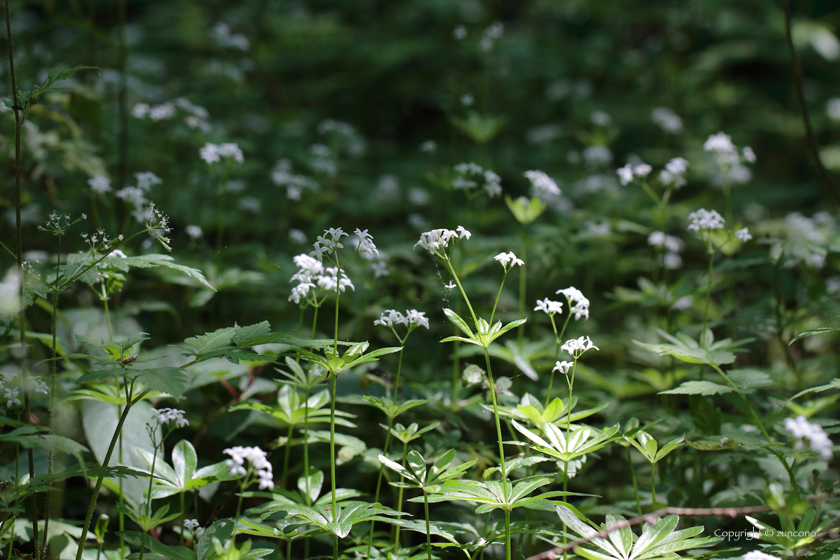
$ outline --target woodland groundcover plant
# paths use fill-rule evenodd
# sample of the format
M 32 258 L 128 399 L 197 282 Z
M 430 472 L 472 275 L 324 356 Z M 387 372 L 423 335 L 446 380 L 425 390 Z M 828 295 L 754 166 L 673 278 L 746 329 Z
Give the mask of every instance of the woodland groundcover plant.
M 9 65 L 0 121 L 12 235 L 0 238 L 0 558 L 235 560 L 266 558 L 570 558 L 638 560 L 661 558 L 831 559 L 838 551 L 837 409 L 838 223 L 828 201 L 793 207 L 787 194 L 773 201 L 762 136 L 656 106 L 642 126 L 622 110 L 607 112 L 590 78 L 555 80 L 520 54 L 550 41 L 540 19 L 578 27 L 587 19 L 526 5 L 519 16 L 481 4 L 463 5 L 456 22 L 410 3 L 381 16 L 410 36 L 411 21 L 432 21 L 447 52 L 470 64 L 447 64 L 445 87 L 427 80 L 411 94 L 437 100 L 441 128 L 372 129 L 318 113 L 336 102 L 326 81 L 298 80 L 273 88 L 274 51 L 298 72 L 351 53 L 390 72 L 405 55 L 399 48 L 361 53 L 350 29 L 367 29 L 352 7 L 301 6 L 275 20 L 273 3 L 243 2 L 238 10 L 192 5 L 172 17 L 165 7 L 119 2 L 113 7 L 80 2 L 68 16 L 92 65 L 40 70 L 46 46 L 11 40 L 17 30 L 30 38 L 32 21 L 58 26 L 44 10 L 6 4 Z M 205 27 L 199 70 L 178 60 L 178 76 L 140 31 L 140 21 L 180 34 Z M 806 43 L 830 56 L 833 35 L 825 26 L 798 21 L 788 50 Z M 662 46 L 652 38 L 615 67 L 659 84 L 635 61 Z M 308 102 L 290 112 L 252 111 L 279 95 Z M 398 88 L 389 82 L 376 91 L 404 103 L 414 72 Z M 114 40 L 106 46 L 101 13 L 114 9 Z M 724 76 L 713 100 L 734 99 Z M 608 87 L 614 75 L 582 65 Z M 568 126 L 544 119 L 569 108 Z M 818 167 L 833 161 L 831 149 L 816 153 Z M 521 98 L 526 82 L 545 95 Z M 411 53 L 422 46 L 392 39 Z M 352 107 L 357 89 L 341 97 Z

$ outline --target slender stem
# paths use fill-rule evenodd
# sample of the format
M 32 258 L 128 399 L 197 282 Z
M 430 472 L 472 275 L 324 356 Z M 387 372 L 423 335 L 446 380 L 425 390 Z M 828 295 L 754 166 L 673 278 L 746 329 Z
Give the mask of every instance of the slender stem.
M 707 292 L 704 310 L 703 329 L 700 337 L 701 341 L 705 338 L 705 334 L 707 329 L 710 298 L 712 284 L 712 280 L 714 256 L 714 250 L 710 240 L 707 245 L 709 256 L 709 260 L 707 284 Z
M 118 183 L 120 188 L 125 187 L 128 173 L 128 135 L 127 82 L 127 42 L 126 37 L 127 15 L 127 0 L 120 0 L 118 7 L 119 29 L 118 44 L 119 84 L 118 102 L 119 108 L 119 136 Z
M 331 372 L 331 405 L 330 428 L 330 463 L 331 485 L 332 491 L 331 496 L 332 518 L 332 523 L 337 523 L 336 477 L 335 468 L 335 413 L 336 391 L 336 384 L 337 374 Z M 338 549 L 337 535 L 334 539 L 334 546 L 333 553 L 334 559 L 337 559 Z
M 652 501 L 651 510 L 654 511 L 657 509 L 656 505 L 657 501 L 656 501 L 655 478 L 655 463 L 651 463 L 651 483 Z
M 145 514 L 151 517 L 151 495 L 154 473 L 156 465 L 156 459 L 159 446 L 156 444 L 154 448 L 153 459 L 151 466 L 151 470 L 149 478 L 148 493 L 147 497 Z M 143 559 L 147 534 L 147 530 L 144 530 L 141 539 L 141 543 L 139 555 L 139 560 Z
M 504 509 L 505 521 L 505 534 L 506 560 L 511 560 L 511 539 L 510 516 L 511 514 L 510 509 L 506 508 Z M 502 484 L 506 485 L 506 481 Z
M 468 297 L 461 284 L 460 280 L 455 272 L 450 260 L 447 257 L 444 262 L 457 285 L 467 305 L 474 323 L 474 324 L 478 324 L 477 318 L 472 307 Z
M 61 245 L 62 235 L 58 234 L 58 249 L 55 278 L 53 289 L 53 303 L 51 327 L 52 331 L 52 354 L 50 392 L 50 415 L 49 424 L 51 433 L 55 433 L 56 388 L 57 390 L 57 325 L 58 303 L 58 281 L 60 272 L 61 250 Z M 45 513 L 44 538 L 42 549 L 46 550 L 47 546 L 47 538 L 49 526 L 49 522 L 52 511 L 52 491 L 47 493 L 47 501 Z M 51 476 L 54 471 L 54 454 L 51 449 L 48 456 L 48 471 Z M 50 487 L 54 486 L 51 482 Z
M 800 62 L 792 39 L 791 22 L 791 13 L 789 0 L 782 0 L 785 18 L 785 30 L 787 43 L 790 53 L 795 78 L 794 82 L 796 94 L 812 158 L 819 174 L 837 200 L 840 201 L 840 189 L 833 180 L 820 159 L 818 142 L 811 126 L 803 89 L 803 74 Z
M 380 466 L 378 474 L 374 499 L 374 503 L 379 503 L 381 484 L 383 478 L 385 465 L 380 462 Z M 391 435 L 391 431 L 395 418 L 394 416 L 390 416 L 389 419 L 385 442 L 383 448 L 383 455 L 387 456 Z M 398 367 L 395 384 L 395 390 L 394 401 L 396 404 L 396 399 L 398 392 L 403 352 L 401 349 L 399 353 Z M 375 521 L 371 521 L 366 557 L 370 557 L 370 553 L 372 546 L 372 542 L 374 533 Z M 404 345 L 404 340 L 400 342 Z
M 311 505 L 310 490 L 309 467 L 308 438 L 308 407 L 309 409 L 308 403 L 310 395 L 310 387 L 308 384 L 305 390 L 304 413 L 304 475 L 306 482 L 306 494 L 304 497 L 306 505 Z
M 112 324 L 109 307 L 108 301 L 108 297 L 104 280 L 101 285 L 101 297 L 106 317 L 109 335 L 109 340 L 113 342 L 114 336 Z
M 292 441 L 293 431 L 293 424 L 290 424 L 288 428 L 286 440 L 286 447 L 284 455 L 283 470 L 281 480 L 281 487 L 285 488 L 288 472 L 290 453 Z M 296 391 L 298 389 L 293 389 Z
M 499 449 L 502 480 L 502 484 L 504 501 L 507 503 L 508 499 L 507 476 L 504 448 L 496 395 L 496 388 L 493 377 L 487 348 L 485 346 L 484 353 L 492 401 Z
M 107 452 L 103 461 L 103 466 L 108 466 L 115 447 L 125 421 L 131 408 L 135 403 L 140 401 L 148 392 L 148 390 L 144 391 L 134 399 L 131 398 L 131 391 L 129 390 L 127 395 L 126 406 L 120 417 L 114 434 L 112 438 Z M 85 520 L 81 534 L 86 535 L 89 530 L 97 499 L 106 475 L 104 474 L 98 478 L 91 496 Z M 76 560 L 81 560 L 85 543 L 85 539 L 80 539 L 76 555 Z
M 720 374 L 735 391 L 740 395 L 750 412 L 757 425 L 763 434 L 768 443 L 773 444 L 774 442 L 752 405 L 749 401 L 745 394 L 743 394 L 730 378 L 721 370 L 719 366 L 712 364 L 710 364 L 715 371 Z
M 10 20 L 9 0 L 5 0 L 5 12 L 11 82 L 15 117 L 15 159 L 14 164 L 15 174 L 16 251 L 18 280 L 19 278 L 18 297 L 19 309 L 18 318 L 20 338 L 21 360 L 21 368 L 24 397 L 24 415 L 26 422 L 32 423 L 28 377 L 24 289 L 24 277 L 22 253 L 21 188 L 21 131 L 26 113 L 20 105 L 16 81 Z M 32 508 L 31 520 L 33 531 L 34 555 L 36 560 L 40 560 L 40 550 L 37 503 L 36 495 L 33 491 L 31 500 Z M 27 450 L 30 481 L 34 479 L 34 454 L 31 448 Z
M 521 265 L 519 271 L 519 317 L 525 317 L 526 313 L 526 305 L 525 307 L 527 284 L 527 226 L 523 226 L 521 237 L 521 258 L 526 264 Z M 521 347 L 524 339 L 524 328 L 518 329 L 518 341 Z
M 234 528 L 232 536 L 233 542 L 235 548 L 236 532 L 236 527 L 238 526 L 239 522 L 240 515 L 244 492 L 248 485 L 240 482 L 240 490 L 238 498 Z M 251 470 L 249 469 L 248 473 L 245 478 L 246 482 L 250 478 Z
M 430 524 L 429 508 L 428 503 L 428 495 L 424 488 L 424 499 L 425 519 L 426 523 L 427 551 L 427 560 L 432 560 L 431 551 Z M 506 512 L 509 516 L 509 512 L 507 509 Z
M 340 285 L 341 269 L 342 268 L 338 267 L 336 281 L 336 303 L 335 307 L 334 328 L 334 351 L 337 357 L 338 326 L 339 324 L 339 317 L 340 289 Z
M 394 553 L 398 553 L 400 546 L 400 525 L 395 525 L 395 538 Z M 404 490 L 404 487 L 400 486 L 398 494 L 396 512 L 402 512 L 402 506 Z M 407 441 L 404 441 L 401 462 L 401 466 L 405 468 L 407 452 Z
M 628 444 L 626 451 L 628 463 L 630 467 L 632 483 L 633 483 L 634 493 L 637 509 L 637 513 L 640 517 L 642 515 L 641 508 L 638 486 L 635 469 L 635 466 L 632 460 L 631 450 Z
M 500 297 L 508 272 L 506 269 L 504 275 L 493 306 L 489 323 L 492 325 L 495 314 Z
M 312 325 L 311 334 L 311 338 L 314 339 L 316 331 L 317 320 L 319 308 L 319 306 L 315 306 L 314 308 L 314 312 Z
M 180 507 L 181 511 L 180 522 L 180 527 L 181 529 L 179 533 L 180 535 L 179 543 L 181 547 L 184 545 L 184 533 L 185 529 L 184 525 L 185 519 L 185 492 L 179 492 L 180 502 Z
M 553 385 L 553 380 L 555 371 L 554 368 L 554 364 L 556 364 L 561 345 L 561 339 L 557 332 L 556 326 L 553 315 L 549 315 L 555 336 L 555 340 L 556 346 L 554 356 L 551 367 L 549 387 L 546 398 L 545 407 L 547 408 L 550 402 Z

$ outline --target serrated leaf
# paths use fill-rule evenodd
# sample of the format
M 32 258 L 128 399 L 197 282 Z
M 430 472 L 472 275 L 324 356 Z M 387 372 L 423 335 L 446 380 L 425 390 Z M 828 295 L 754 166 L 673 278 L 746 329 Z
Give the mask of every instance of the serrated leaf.
M 728 393 L 734 390 L 730 387 L 707 381 L 689 381 L 683 383 L 678 387 L 667 391 L 663 391 L 658 394 L 697 394 L 705 396 Z

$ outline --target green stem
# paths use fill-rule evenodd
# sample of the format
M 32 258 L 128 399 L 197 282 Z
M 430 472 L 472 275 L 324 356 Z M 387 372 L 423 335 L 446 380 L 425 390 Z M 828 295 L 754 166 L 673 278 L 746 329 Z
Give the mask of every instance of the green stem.
M 283 470 L 281 481 L 281 487 L 285 488 L 288 472 L 290 454 L 292 438 L 293 434 L 293 424 L 290 424 L 288 428 L 286 442 L 286 447 L 284 455 Z M 295 392 L 298 390 L 294 388 Z
M 489 323 L 492 325 L 495 314 L 500 297 L 506 278 L 508 271 L 506 270 L 501 283 L 492 309 L 491 316 Z
M 180 527 L 181 529 L 179 533 L 180 537 L 179 542 L 180 546 L 184 546 L 184 536 L 185 508 L 185 492 L 179 492 L 180 502 L 180 507 L 181 511 L 180 522 Z
M 108 301 L 108 297 L 105 284 L 103 280 L 101 290 L 101 294 L 100 296 L 103 303 L 107 324 L 109 335 L 109 340 L 113 341 L 114 337 L 112 324 L 109 307 Z
M 655 511 L 657 508 L 656 501 L 655 478 L 655 463 L 651 463 L 651 484 L 652 500 L 651 511 Z
M 61 245 L 62 235 L 58 234 L 58 250 L 56 266 L 56 273 L 53 289 L 53 303 L 51 327 L 52 341 L 51 353 L 53 359 L 51 365 L 50 400 L 50 415 L 49 424 L 51 433 L 55 433 L 56 388 L 57 390 L 57 324 L 58 302 L 58 282 L 60 270 L 61 250 Z M 47 538 L 49 526 L 49 522 L 52 511 L 52 499 L 53 491 L 47 492 L 47 501 L 45 513 L 44 536 L 42 548 L 46 551 L 47 545 Z M 54 471 L 54 453 L 51 448 L 48 457 L 48 472 L 51 476 Z M 54 485 L 51 482 L 50 487 Z
M 510 509 L 506 508 L 504 509 L 505 519 L 505 540 L 506 560 L 511 560 L 511 539 L 510 516 Z
M 394 551 L 395 555 L 399 551 L 400 545 L 399 546 L 400 538 L 400 525 L 395 525 L 395 540 Z M 398 492 L 397 506 L 396 511 L 398 512 L 402 512 L 402 506 L 404 489 L 401 485 Z M 401 463 L 401 467 L 405 468 L 407 452 L 407 441 L 404 441 Z
M 307 384 L 305 391 L 304 414 L 304 476 L 306 481 L 306 494 L 304 497 L 306 505 L 311 507 L 309 475 L 309 464 L 308 441 L 308 403 L 310 395 L 310 386 Z
M 519 276 L 519 317 L 526 317 L 526 308 L 527 274 L 527 238 L 526 233 L 527 229 L 524 225 L 521 237 L 521 258 L 526 264 L 520 265 Z M 518 342 L 521 347 L 524 340 L 524 328 L 520 328 L 518 331 Z
M 487 348 L 485 346 L 484 353 L 492 401 L 499 449 L 502 480 L 503 496 L 506 504 L 508 500 L 507 475 L 505 460 L 504 448 L 496 395 L 496 388 L 493 377 Z
M 331 371 L 331 405 L 330 428 L 330 464 L 331 486 L 332 490 L 331 494 L 332 522 L 337 523 L 336 477 L 335 468 L 335 413 L 336 391 L 336 384 L 337 374 Z M 334 536 L 334 541 L 333 554 L 334 560 L 337 559 L 338 551 L 338 543 L 337 536 Z
M 247 484 L 243 485 L 240 481 L 240 488 L 237 505 L 236 511 L 235 522 L 233 531 L 232 535 L 233 545 L 235 548 L 236 538 L 236 529 L 239 523 L 241 508 L 243 500 L 243 495 Z M 246 482 L 250 478 L 251 474 L 250 468 L 245 478 Z
M 713 266 L 714 256 L 714 251 L 711 245 L 711 241 L 709 241 L 708 250 L 709 256 L 709 260 L 707 284 L 707 292 L 704 310 L 703 329 L 700 338 L 702 342 L 707 329 L 710 298 L 712 283 Z
M 460 280 L 455 272 L 450 260 L 447 257 L 444 262 L 457 285 L 467 305 L 474 323 L 474 324 L 478 325 L 477 319 L 468 297 L 466 293 L 461 284 Z
M 145 514 L 150 517 L 152 516 L 151 509 L 151 493 L 158 449 L 157 443 L 154 448 L 153 459 L 151 466 L 151 470 L 149 478 L 148 493 L 146 504 L 146 509 Z M 141 539 L 141 545 L 139 555 L 139 560 L 142 560 L 144 555 L 147 533 L 144 529 Z
M 556 326 L 553 315 L 549 315 L 555 336 L 555 340 L 556 346 L 554 356 L 551 367 L 550 377 L 550 381 L 546 398 L 545 407 L 547 408 L 550 402 L 553 385 L 553 380 L 555 371 L 554 368 L 558 358 L 561 345 L 561 339 L 557 332 Z M 566 323 L 568 325 L 568 318 Z
M 103 462 L 103 466 L 108 466 L 115 447 L 125 421 L 132 406 L 141 400 L 148 393 L 147 389 L 134 399 L 131 398 L 131 392 L 127 392 L 126 406 L 120 417 L 114 434 Z M 84 535 L 88 534 L 97 499 L 106 475 L 104 474 L 98 478 L 91 496 L 85 520 L 81 534 Z M 85 539 L 80 539 L 76 555 L 76 560 L 81 560 L 85 543 Z
M 430 523 L 429 509 L 428 502 L 428 495 L 424 489 L 424 499 L 425 519 L 426 523 L 427 551 L 427 560 L 432 560 L 431 551 Z M 506 513 L 510 514 L 509 513 L 506 509 Z
M 641 518 L 642 513 L 639 494 L 635 468 L 632 458 L 630 447 L 628 444 L 626 451 L 628 463 L 630 467 L 632 483 L 633 483 L 634 493 L 637 509 L 637 515 Z

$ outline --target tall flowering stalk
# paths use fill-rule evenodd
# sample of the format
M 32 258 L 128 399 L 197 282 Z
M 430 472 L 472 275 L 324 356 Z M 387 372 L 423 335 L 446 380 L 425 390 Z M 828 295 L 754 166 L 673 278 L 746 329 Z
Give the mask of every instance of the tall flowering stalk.
M 490 322 L 477 317 L 467 295 L 451 262 L 451 255 L 459 240 L 471 238 L 471 233 L 460 225 L 456 230 L 438 229 L 423 233 L 416 246 L 420 246 L 442 261 L 458 287 L 470 312 L 476 332 L 471 329 L 464 319 L 450 309 L 443 310 L 450 321 L 464 333 L 467 337 L 455 336 L 445 338 L 440 342 L 451 342 L 458 341 L 476 345 L 482 348 L 484 353 L 499 448 L 503 496 L 506 503 L 508 501 L 507 472 L 496 390 L 488 349 L 492 342 L 510 330 L 524 324 L 527 319 L 521 319 L 502 326 L 501 322 L 493 323 L 501 293 L 507 276 L 514 266 L 523 266 L 524 262 L 511 252 L 498 254 L 494 258 L 504 268 L 504 275 L 491 312 Z M 510 510 L 505 509 L 506 559 L 511 559 Z

